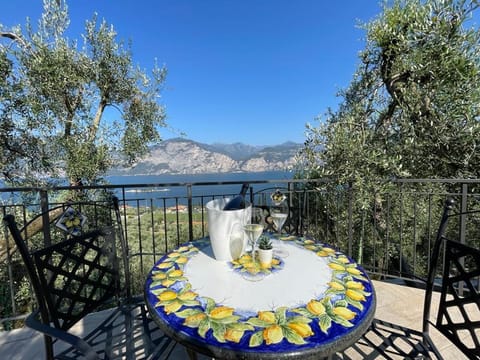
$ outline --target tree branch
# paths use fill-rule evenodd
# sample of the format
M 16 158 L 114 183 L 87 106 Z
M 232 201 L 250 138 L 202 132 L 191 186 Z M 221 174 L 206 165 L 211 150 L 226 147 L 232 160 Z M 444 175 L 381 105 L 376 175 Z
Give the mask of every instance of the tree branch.
M 93 120 L 93 123 L 90 129 L 89 137 L 89 141 L 93 142 L 96 136 L 97 130 L 100 124 L 101 118 L 103 114 L 104 110 L 107 105 L 107 103 L 103 98 L 100 102 Z
M 23 40 L 23 38 L 16 34 L 11 32 L 0 32 L 0 37 L 3 37 L 8 38 L 18 43 L 25 49 L 30 50 L 30 48 L 28 44 Z

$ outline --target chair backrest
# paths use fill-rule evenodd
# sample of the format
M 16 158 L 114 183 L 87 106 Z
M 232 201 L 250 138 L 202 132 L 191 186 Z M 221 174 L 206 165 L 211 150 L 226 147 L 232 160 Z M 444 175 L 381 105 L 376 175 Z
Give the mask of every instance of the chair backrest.
M 120 284 L 128 278 L 121 279 L 120 267 L 128 268 L 128 261 L 126 257 L 126 247 L 121 226 L 117 198 L 110 201 L 71 203 L 50 209 L 33 217 L 25 226 L 19 229 L 13 215 L 7 215 L 4 219 L 24 262 L 34 290 L 43 323 L 53 323 L 55 327 L 67 330 L 87 314 L 98 309 L 108 300 L 125 295 L 124 289 Z M 121 252 L 123 261 L 119 264 L 117 253 Z
M 451 213 L 454 207 L 454 200 L 448 199 L 445 205 L 432 255 L 432 261 L 430 265 L 425 302 L 424 321 L 424 330 L 428 331 L 429 322 L 431 323 L 464 353 L 470 358 L 480 360 L 480 250 L 478 246 L 480 238 L 480 210 L 475 210 Z M 440 299 L 435 321 L 430 322 L 430 309 L 433 290 L 436 288 L 436 274 L 440 270 L 441 276 Z M 476 222 L 476 226 L 471 228 L 466 225 Z

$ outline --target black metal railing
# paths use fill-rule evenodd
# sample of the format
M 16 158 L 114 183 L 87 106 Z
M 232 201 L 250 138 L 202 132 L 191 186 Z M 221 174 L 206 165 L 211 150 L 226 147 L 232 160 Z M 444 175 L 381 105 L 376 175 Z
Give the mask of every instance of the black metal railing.
M 379 180 L 369 189 L 358 189 L 350 184 L 340 184 L 328 179 L 298 180 L 279 180 L 250 181 L 251 188 L 248 196 L 255 208 L 256 221 L 263 221 L 269 226 L 268 212 L 271 205 L 270 194 L 278 188 L 287 196 L 289 218 L 285 226 L 286 231 L 308 236 L 337 247 L 362 265 L 374 278 L 402 281 L 414 286 L 427 273 L 430 256 L 444 201 L 448 197 L 453 197 L 462 210 L 478 205 L 480 180 L 472 179 L 416 179 Z M 153 263 L 166 252 L 184 242 L 208 235 L 205 204 L 212 199 L 235 195 L 241 181 L 226 182 L 205 182 L 111 185 L 78 187 L 26 188 L 0 188 L 1 205 L 1 215 L 14 214 L 20 226 L 41 209 L 67 201 L 72 196 L 86 196 L 92 199 L 99 198 L 113 194 L 119 198 L 124 232 L 128 243 L 131 258 L 132 292 L 142 293 L 144 275 L 149 271 Z M 31 310 L 32 302 L 29 284 L 12 242 L 4 230 L 0 235 L 0 324 L 7 328 L 15 325 L 13 320 L 22 317 Z M 463 234 L 471 230 L 461 223 Z

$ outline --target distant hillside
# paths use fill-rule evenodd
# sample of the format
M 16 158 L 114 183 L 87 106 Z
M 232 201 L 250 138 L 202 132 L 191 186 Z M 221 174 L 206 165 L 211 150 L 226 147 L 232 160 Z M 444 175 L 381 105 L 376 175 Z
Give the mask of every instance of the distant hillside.
M 253 172 L 283 170 L 293 166 L 295 154 L 303 145 L 290 142 L 274 146 L 251 146 L 240 143 L 230 144 L 205 144 L 186 139 L 177 138 L 163 141 L 151 149 L 150 154 L 130 167 L 116 168 L 111 170 L 109 175 L 145 175 L 174 174 L 186 174 L 240 172 Z
M 240 161 L 241 160 L 246 160 L 260 151 L 266 147 L 264 146 L 252 146 L 237 142 L 232 144 L 215 143 L 210 145 L 205 145 L 207 149 L 224 154 L 230 157 L 234 160 Z

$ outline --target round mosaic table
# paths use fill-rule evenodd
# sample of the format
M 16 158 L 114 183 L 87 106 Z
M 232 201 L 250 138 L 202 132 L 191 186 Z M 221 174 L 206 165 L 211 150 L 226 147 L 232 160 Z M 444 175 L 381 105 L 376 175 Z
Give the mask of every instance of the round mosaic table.
M 374 288 L 365 271 L 350 258 L 329 246 L 304 237 L 284 236 L 279 239 L 273 238 L 274 250 L 274 259 L 270 268 L 261 268 L 248 254 L 232 262 L 221 262 L 214 259 L 208 238 L 185 244 L 164 256 L 155 264 L 147 277 L 145 285 L 145 297 L 147 306 L 154 320 L 165 333 L 191 350 L 219 359 L 316 359 L 329 356 L 350 346 L 364 334 L 373 319 L 376 303 Z

